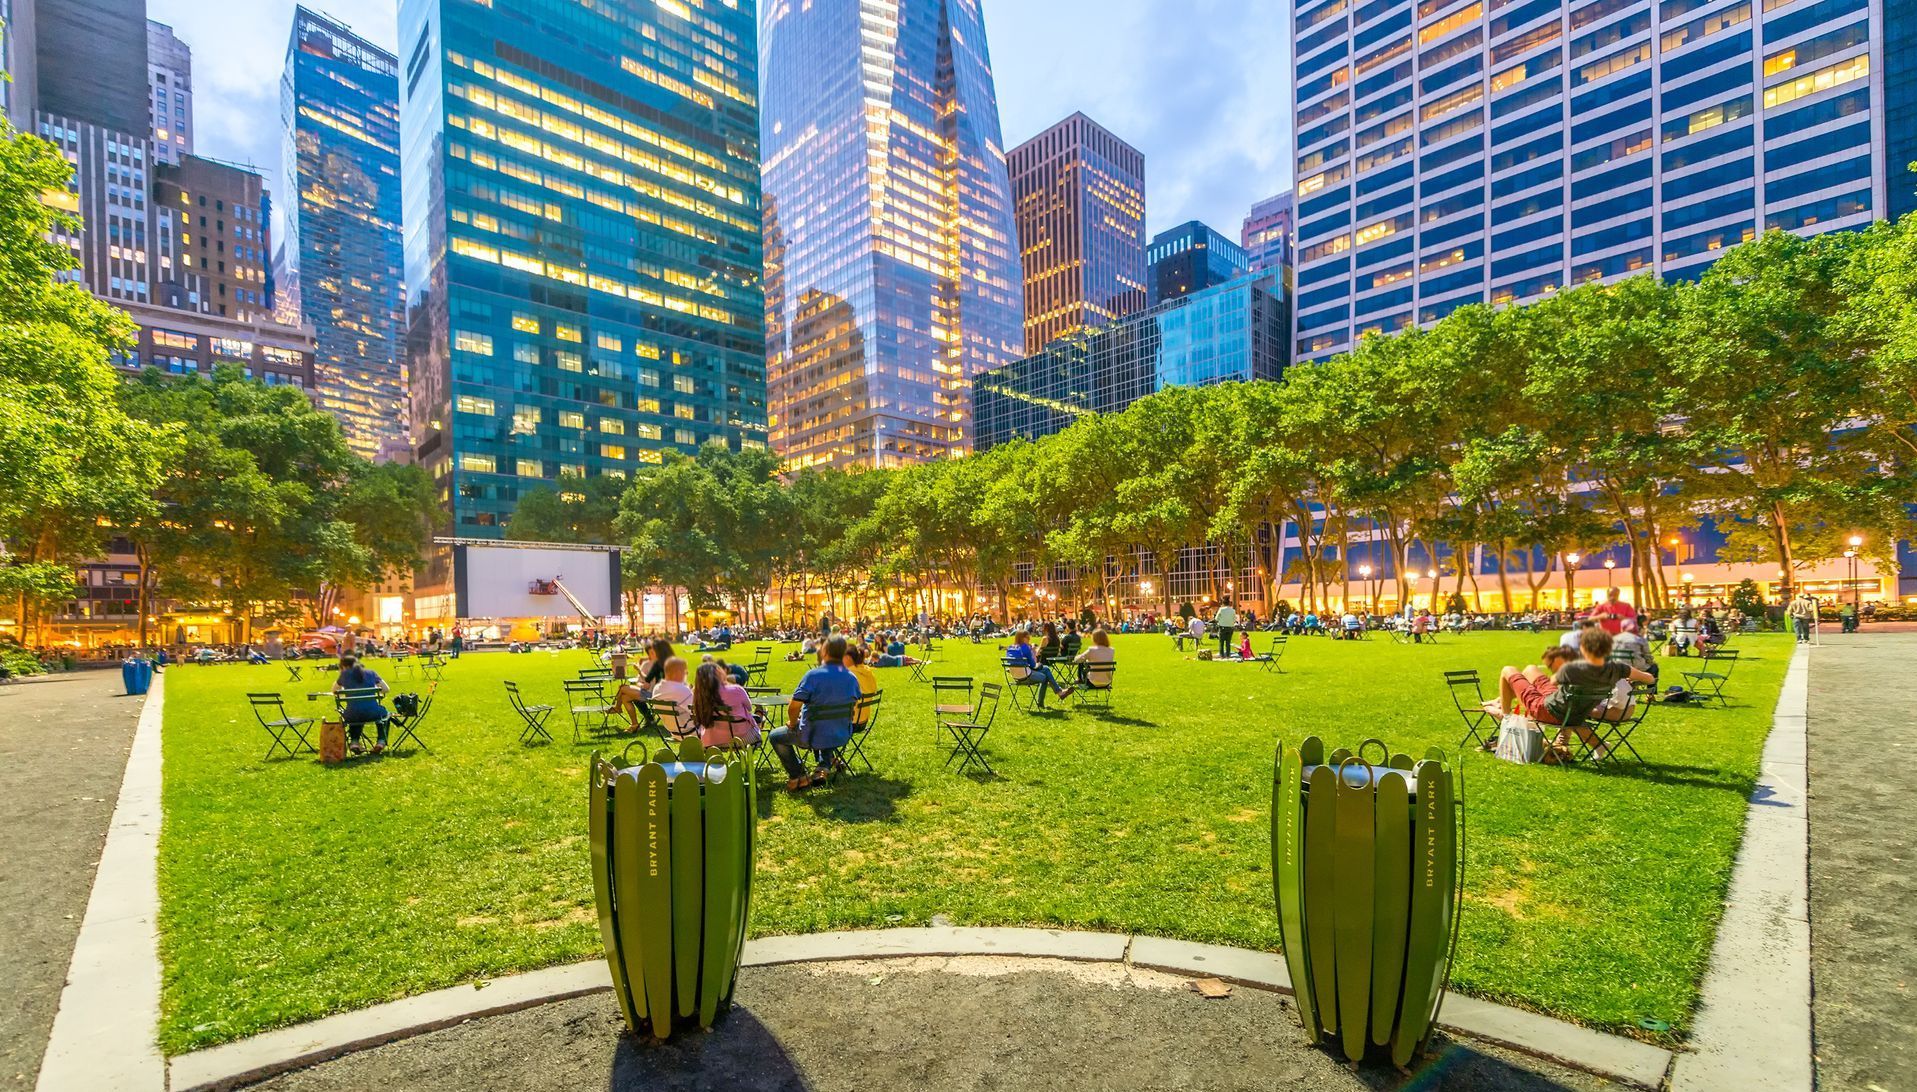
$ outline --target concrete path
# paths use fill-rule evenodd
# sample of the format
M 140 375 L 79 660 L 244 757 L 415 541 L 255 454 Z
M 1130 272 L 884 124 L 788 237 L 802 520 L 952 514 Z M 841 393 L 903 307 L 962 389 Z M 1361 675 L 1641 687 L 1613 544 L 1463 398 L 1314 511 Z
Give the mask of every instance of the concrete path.
M 1885 633 L 1869 627 L 1855 636 L 1826 633 L 1811 676 L 1809 732 L 1810 814 L 1810 906 L 1817 1082 L 1821 1092 L 1890 1092 L 1917 1088 L 1917 888 L 1917 633 Z
M 123 696 L 119 671 L 89 671 L 0 685 L 0 829 L 8 832 L 0 844 L 0 994 L 0 1090 L 34 1088 L 118 792 L 143 699 Z
M 1501 1092 L 1615 1089 L 1616 1084 L 1494 1048 L 1439 1042 L 1440 1057 L 1409 1078 L 1381 1066 L 1354 1073 L 1330 1053 L 1308 1047 L 1287 1002 L 1275 993 L 1239 986 L 1224 1000 L 1205 1000 L 1187 988 L 1188 978 L 1126 965 L 970 955 L 746 968 L 739 983 L 738 1006 L 709 1034 L 684 1034 L 663 1047 L 641 1047 L 624 1031 L 611 995 L 602 993 L 477 1020 L 288 1074 L 256 1087 L 287 1092 L 403 1088 L 413 1092 L 457 1092 L 484 1087 L 533 1092 L 711 1090 L 734 1092 L 863 1092 L 867 1090 L 1073 1092 L 1168 1089 L 1267 1092 L 1279 1088 L 1334 1090 L 1449 1089 Z

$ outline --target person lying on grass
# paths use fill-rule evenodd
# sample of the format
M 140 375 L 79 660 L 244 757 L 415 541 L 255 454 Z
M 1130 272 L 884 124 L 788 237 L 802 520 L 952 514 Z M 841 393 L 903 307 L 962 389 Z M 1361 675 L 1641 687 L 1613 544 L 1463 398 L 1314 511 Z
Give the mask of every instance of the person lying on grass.
M 897 635 L 892 634 L 883 652 L 872 658 L 875 666 L 880 668 L 907 667 L 919 664 L 920 660 L 907 654 L 907 645 Z

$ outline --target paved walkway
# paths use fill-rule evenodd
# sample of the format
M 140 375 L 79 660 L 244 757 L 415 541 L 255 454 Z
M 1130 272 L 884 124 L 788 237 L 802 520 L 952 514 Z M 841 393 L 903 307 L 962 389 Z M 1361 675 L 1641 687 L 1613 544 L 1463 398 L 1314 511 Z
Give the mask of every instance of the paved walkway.
M 0 845 L 0 993 L 0 1089 L 31 1089 L 35 1084 L 122 777 L 142 699 L 124 696 L 118 671 L 90 671 L 0 686 L 0 829 L 8 833 Z
M 1812 660 L 1809 721 L 1810 879 L 1814 1026 L 1819 1090 L 1826 1092 L 1889 1092 L 1917 1088 L 1917 902 L 1917 634 L 1866 630 L 1857 635 L 1825 635 Z
M 916 1092 L 1017 1089 L 1026 1092 L 1163 1089 L 1268 1092 L 1277 1087 L 1334 1090 L 1451 1089 L 1502 1092 L 1616 1089 L 1596 1078 L 1494 1048 L 1440 1043 L 1441 1056 L 1410 1079 L 1382 1066 L 1355 1074 L 1330 1053 L 1307 1047 L 1287 1002 L 1272 993 L 1238 986 L 1226 1000 L 1205 1000 L 1185 987 L 1188 979 L 1113 963 L 1085 964 L 999 957 L 937 957 L 751 968 L 742 971 L 738 1007 L 710 1033 L 682 1035 L 663 1047 L 641 1048 L 623 1030 L 612 997 L 602 993 L 471 1022 L 347 1057 L 256 1086 L 286 1092 L 403 1088 L 413 1092 L 461 1092 L 478 1086 L 544 1092 L 726 1089 L 730 1092 L 865 1092 L 872 1089 L 912 1089 Z

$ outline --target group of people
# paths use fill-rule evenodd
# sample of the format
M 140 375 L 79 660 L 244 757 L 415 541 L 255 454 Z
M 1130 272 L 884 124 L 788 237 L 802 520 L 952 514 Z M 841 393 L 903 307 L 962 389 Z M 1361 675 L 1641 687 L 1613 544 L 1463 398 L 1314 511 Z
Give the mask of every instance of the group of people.
M 1030 631 L 1020 631 L 1014 635 L 1013 644 L 1004 650 L 1006 663 L 1023 669 L 1026 680 L 1037 688 L 1037 707 L 1043 708 L 1048 691 L 1064 701 L 1081 687 L 1110 687 L 1115 657 L 1108 632 L 1102 628 L 1093 629 L 1090 645 L 1085 645 L 1076 622 L 1069 620 L 1062 635 L 1054 623 L 1044 623 L 1041 629 L 1042 643 L 1034 647 Z M 1075 680 L 1069 684 L 1059 680 L 1059 673 L 1071 664 Z
M 1572 733 L 1600 760 L 1608 755 L 1608 747 L 1589 725 L 1592 720 L 1620 721 L 1628 714 L 1635 699 L 1635 686 L 1658 684 L 1658 666 L 1648 643 L 1639 632 L 1639 613 L 1613 589 L 1558 641 L 1541 652 L 1539 664 L 1518 668 L 1510 665 L 1500 670 L 1500 696 L 1484 708 L 1500 718 L 1515 713 L 1558 730 L 1542 758 L 1545 763 L 1569 762 Z M 1582 696 L 1603 694 L 1602 699 L 1582 703 Z M 1495 739 L 1486 743 L 1486 750 L 1496 747 Z

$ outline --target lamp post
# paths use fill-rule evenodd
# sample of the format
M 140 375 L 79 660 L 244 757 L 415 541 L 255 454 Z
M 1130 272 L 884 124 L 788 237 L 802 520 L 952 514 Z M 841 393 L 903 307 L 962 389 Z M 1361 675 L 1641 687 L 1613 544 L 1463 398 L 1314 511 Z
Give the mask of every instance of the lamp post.
M 1847 541 L 1851 548 L 1844 553 L 1849 562 L 1849 580 L 1852 590 L 1854 611 L 1861 617 L 1861 589 L 1858 583 L 1858 555 L 1863 544 L 1862 535 L 1852 534 Z
M 1575 581 L 1577 569 L 1582 557 L 1580 553 L 1574 551 L 1565 555 L 1566 571 L 1566 611 L 1575 611 Z
M 1688 609 L 1692 604 L 1692 584 L 1694 579 L 1693 574 L 1687 573 L 1682 574 L 1681 579 L 1684 592 L 1684 603 Z
M 1607 574 L 1607 591 L 1614 586 L 1614 571 L 1616 567 L 1616 560 L 1607 558 L 1603 564 Z
M 1371 594 L 1370 579 L 1372 568 L 1368 563 L 1360 566 L 1359 570 L 1361 578 L 1364 583 L 1366 595 L 1367 614 L 1370 610 L 1373 598 Z

